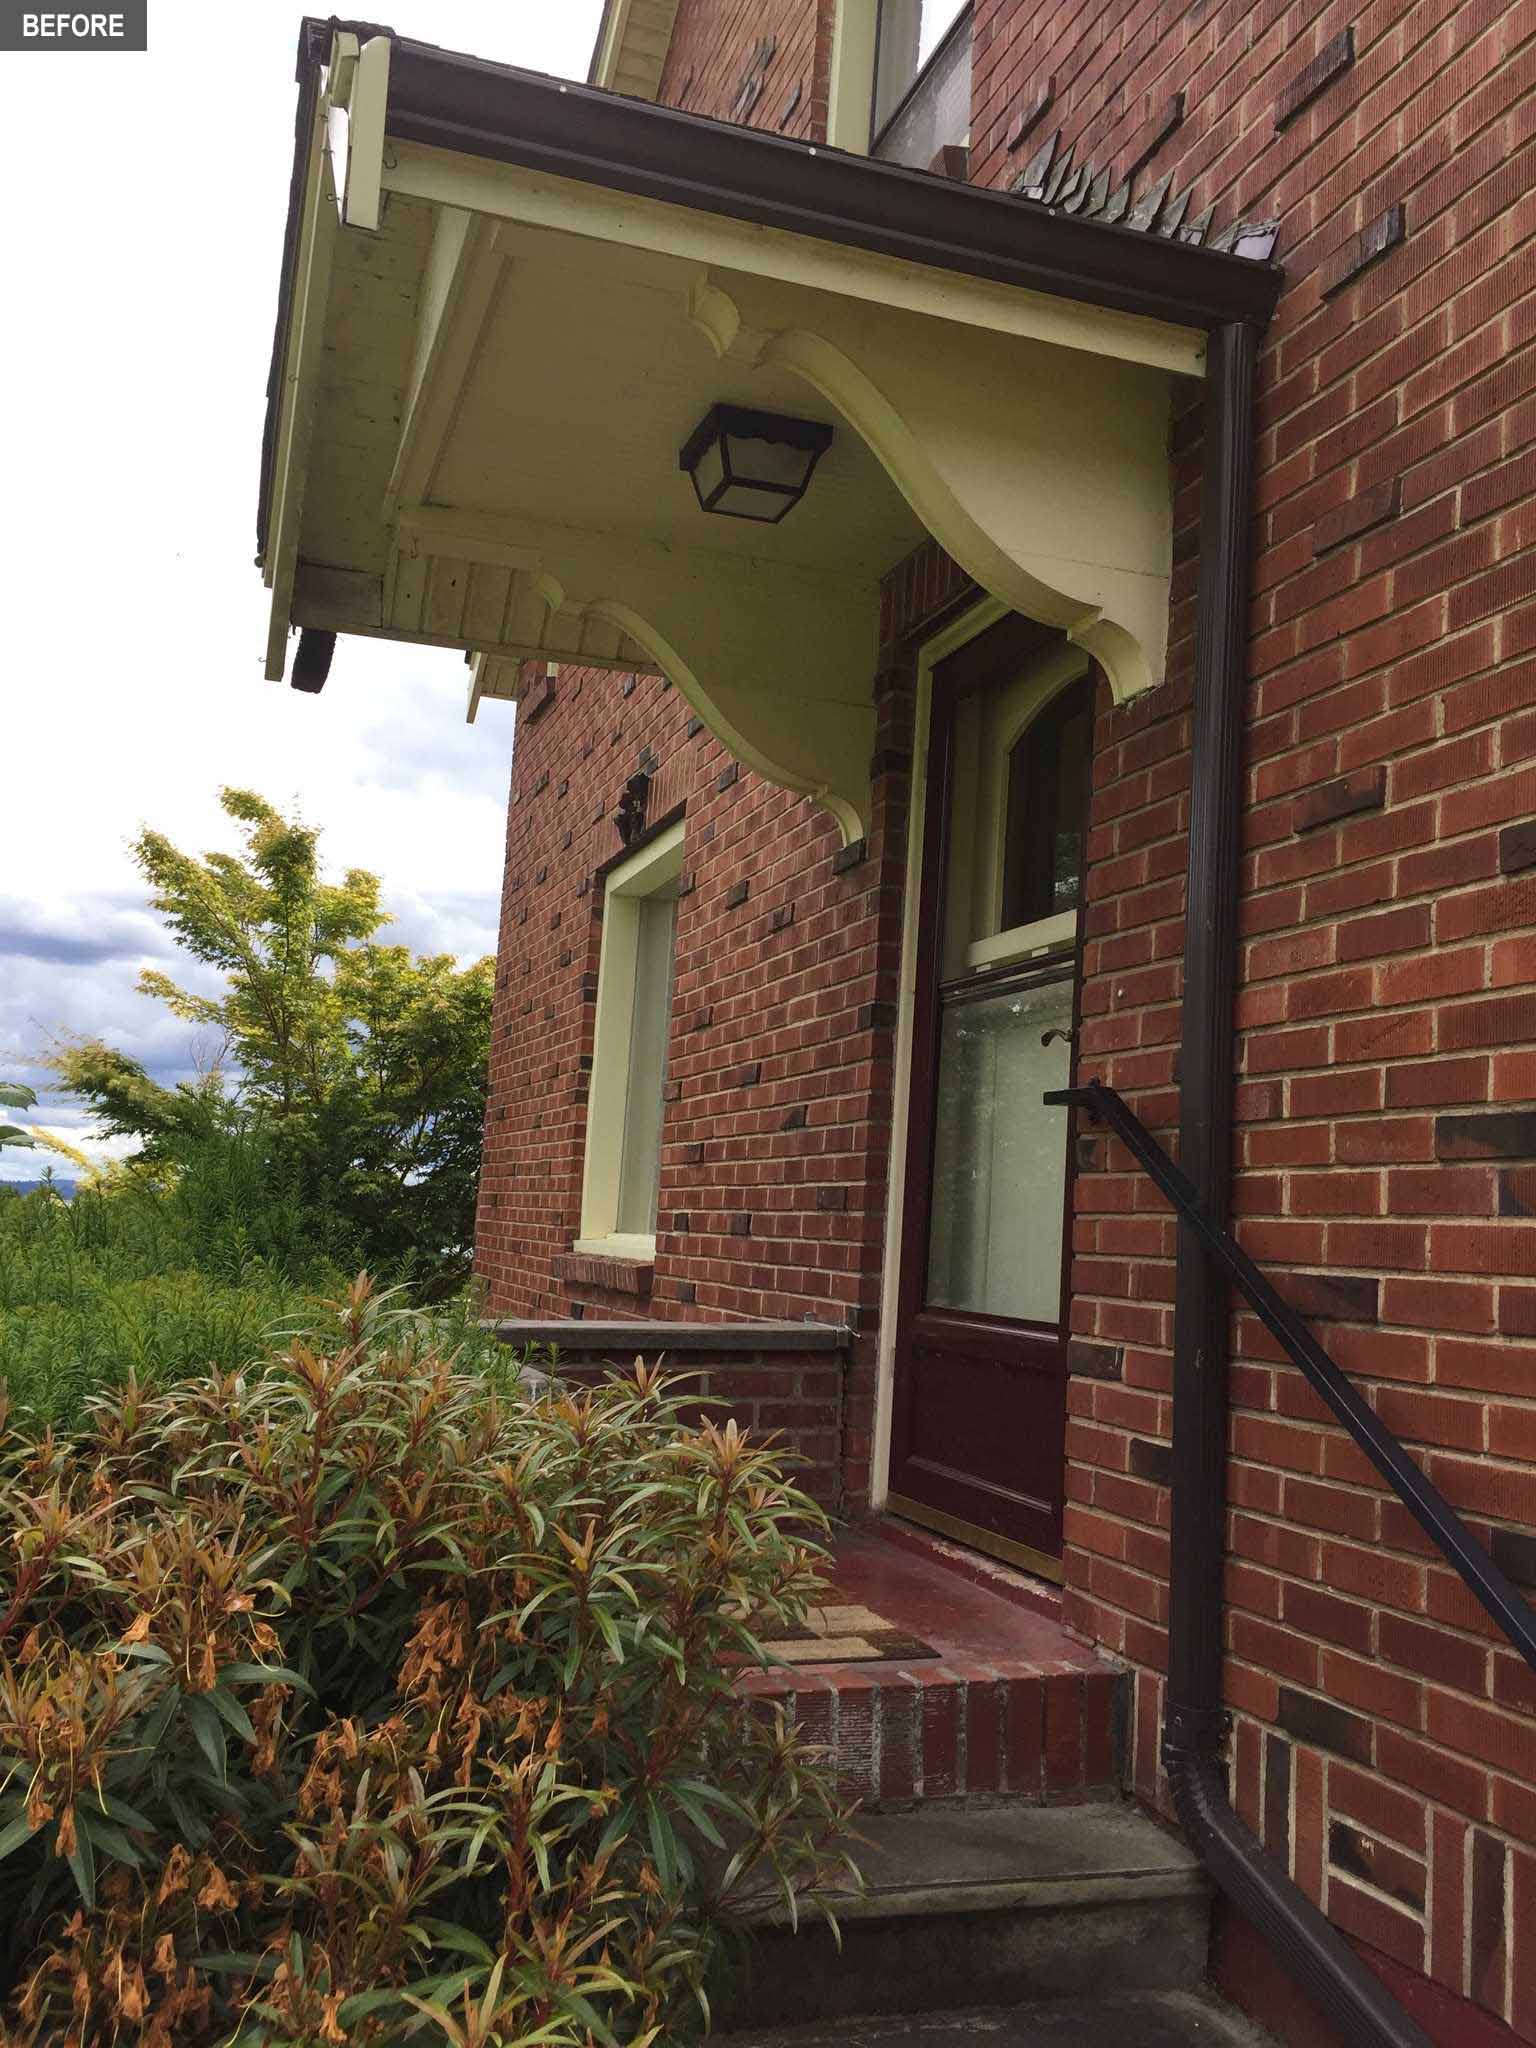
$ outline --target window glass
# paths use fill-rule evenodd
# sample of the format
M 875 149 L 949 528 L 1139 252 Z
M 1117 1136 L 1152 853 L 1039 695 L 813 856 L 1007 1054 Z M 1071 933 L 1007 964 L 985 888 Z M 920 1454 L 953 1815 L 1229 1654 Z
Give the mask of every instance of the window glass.
M 963 993 L 945 1001 L 941 1021 L 935 1127 L 927 1300 L 934 1306 L 1028 1321 L 1055 1322 L 1061 1307 L 1066 1111 L 1043 1104 L 1043 1092 L 1069 1085 L 1073 993 L 1070 979 L 996 993 Z
M 653 1235 L 656 1221 L 663 1098 L 671 1008 L 676 919 L 676 897 L 648 897 L 639 902 L 629 1069 L 619 1181 L 616 1226 L 620 1234 Z
M 964 143 L 968 134 L 970 115 L 971 53 L 969 0 L 880 0 L 873 105 L 874 153 L 884 159 L 927 168 L 943 145 Z
M 1088 805 L 1092 741 L 1092 699 L 1087 678 L 1065 690 L 1037 716 L 1010 752 L 1001 919 L 1005 930 L 1078 908 L 1084 835 Z

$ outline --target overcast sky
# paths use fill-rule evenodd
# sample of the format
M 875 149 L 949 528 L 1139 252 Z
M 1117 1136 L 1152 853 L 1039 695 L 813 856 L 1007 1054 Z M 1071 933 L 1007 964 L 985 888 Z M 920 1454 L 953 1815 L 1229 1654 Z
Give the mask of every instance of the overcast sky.
M 134 987 L 143 964 L 179 970 L 126 849 L 146 823 L 195 852 L 236 843 L 215 799 L 221 784 L 247 785 L 323 826 L 330 862 L 376 869 L 406 942 L 471 958 L 494 948 L 512 707 L 488 703 L 474 728 L 464 724 L 467 673 L 459 654 L 343 639 L 324 695 L 311 698 L 262 680 L 266 595 L 253 565 L 260 442 L 292 144 L 298 6 L 149 0 L 149 53 L 0 53 L 0 155 L 10 192 L 4 356 L 6 485 L 0 517 L 5 607 L 0 693 L 0 1077 L 47 1083 L 34 1061 L 57 1033 L 93 1033 L 141 1058 L 165 1081 L 188 1074 L 198 1053 L 190 1032 Z M 390 23 L 400 34 L 566 76 L 586 76 L 600 0 L 402 0 Z M 43 1121 L 80 1142 L 80 1112 L 45 1096 Z M 44 1153 L 0 1152 L 0 1177 L 31 1177 Z

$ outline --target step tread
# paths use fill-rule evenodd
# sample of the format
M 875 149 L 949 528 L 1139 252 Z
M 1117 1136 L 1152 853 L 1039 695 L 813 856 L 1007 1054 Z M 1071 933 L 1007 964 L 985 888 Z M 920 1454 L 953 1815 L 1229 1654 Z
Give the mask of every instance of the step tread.
M 838 2020 L 834 2026 L 811 2025 L 730 2033 L 718 2038 L 726 2048 L 876 2048 L 1026 2048 L 1099 2048 L 1110 2040 L 1119 2048 L 1268 2048 L 1269 2039 L 1226 2006 L 1195 1992 L 1162 1991 L 1107 1998 L 1062 1998 L 1011 2010 L 995 2009 L 904 2017 Z
M 1014 1805 L 977 1809 L 931 1807 L 860 1816 L 851 1852 L 864 1877 L 864 1890 L 831 1897 L 838 1918 L 892 1918 L 911 1914 L 1058 1905 L 1138 1896 L 1177 1895 L 1205 1888 L 1204 1876 L 1188 1848 L 1126 1803 L 1108 1803 L 1043 1809 Z

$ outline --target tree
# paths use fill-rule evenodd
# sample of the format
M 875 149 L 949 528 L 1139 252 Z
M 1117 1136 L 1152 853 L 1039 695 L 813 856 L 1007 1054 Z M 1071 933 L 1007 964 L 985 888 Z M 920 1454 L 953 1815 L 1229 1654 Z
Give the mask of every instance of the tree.
M 467 1273 L 485 1095 L 494 969 L 489 957 L 461 969 L 451 956 L 418 956 L 374 937 L 389 921 L 376 875 L 351 868 L 335 883 L 320 872 L 319 832 L 247 791 L 224 789 L 221 807 L 242 828 L 243 851 L 190 857 L 157 832 L 142 833 L 133 848 L 158 910 L 187 954 L 221 974 L 219 993 L 198 994 L 156 970 L 140 975 L 140 989 L 219 1037 L 218 1064 L 197 1083 L 165 1089 L 128 1056 L 94 1039 L 62 1048 L 52 1062 L 69 1092 L 89 1103 L 103 1131 L 137 1137 L 143 1160 L 193 1172 L 197 1158 L 222 1141 L 258 1134 L 288 1192 L 297 1188 L 324 1241 L 344 1237 L 377 1272 L 415 1277 L 437 1293 Z
M 36 1093 L 24 1084 L 0 1082 L 0 1107 L 25 1109 L 37 1105 Z M 4 1120 L 0 1125 L 0 1148 L 9 1145 L 29 1149 L 35 1146 L 36 1140 L 30 1130 Z

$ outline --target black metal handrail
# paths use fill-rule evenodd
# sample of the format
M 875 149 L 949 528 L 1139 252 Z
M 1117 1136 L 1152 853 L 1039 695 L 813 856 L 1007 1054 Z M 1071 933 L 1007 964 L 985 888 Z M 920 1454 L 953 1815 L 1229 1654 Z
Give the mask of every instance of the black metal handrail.
M 1201 1241 L 1204 1248 L 1248 1301 L 1257 1315 L 1513 1645 L 1536 1670 L 1536 1614 L 1441 1493 L 1233 1237 L 1210 1218 L 1190 1181 L 1115 1089 L 1097 1081 L 1045 1094 L 1047 1104 L 1079 1107 L 1114 1131 Z

